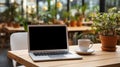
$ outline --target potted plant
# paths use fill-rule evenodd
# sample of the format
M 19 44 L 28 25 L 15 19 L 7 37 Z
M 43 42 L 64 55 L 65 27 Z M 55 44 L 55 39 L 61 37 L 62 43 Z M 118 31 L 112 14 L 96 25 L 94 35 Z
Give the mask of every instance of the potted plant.
M 71 15 L 70 18 L 70 26 L 73 27 L 77 27 L 77 21 L 75 17 Z
M 19 28 L 21 23 L 20 19 L 21 15 L 19 15 L 15 17 L 13 23 L 13 27 L 15 28 Z
M 13 22 L 14 22 L 14 18 L 19 14 L 17 10 L 16 10 L 19 5 L 16 1 L 12 3 L 11 3 L 9 8 L 8 8 L 3 12 L 1 14 L 1 18 L 3 22 L 6 22 L 8 27 L 12 27 L 13 25 L 12 21 Z
M 103 51 L 116 51 L 117 37 L 117 32 L 120 26 L 119 24 L 120 20 L 119 22 L 117 18 L 120 18 L 119 14 L 120 16 L 120 14 L 112 12 L 111 10 L 110 12 L 106 13 L 98 13 L 100 12 L 96 13 L 96 14 L 93 18 L 93 22 L 92 29 L 96 31 L 95 32 L 99 34 L 99 37 L 101 41 L 102 45 L 102 47 L 101 47 Z
M 23 17 L 19 15 L 19 16 L 16 17 L 16 21 L 21 23 L 24 28 L 24 29 L 27 33 L 28 29 L 28 24 L 32 22 L 27 21 L 29 20 L 28 19 Z
M 69 11 L 61 11 L 60 16 L 65 24 L 69 26 L 69 21 L 68 23 L 69 20 L 70 15 L 71 17 L 71 12 Z

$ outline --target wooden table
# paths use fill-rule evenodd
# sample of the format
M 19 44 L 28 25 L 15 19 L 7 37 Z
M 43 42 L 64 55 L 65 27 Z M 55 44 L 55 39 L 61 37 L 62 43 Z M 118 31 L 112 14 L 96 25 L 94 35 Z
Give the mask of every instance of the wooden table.
M 68 32 L 74 32 L 87 31 L 91 31 L 91 27 L 89 26 L 82 26 L 80 27 L 66 27 L 68 28 Z
M 24 28 L 24 27 L 15 28 L 13 27 L 4 27 L 10 32 L 19 32 L 23 31 L 21 32 L 25 31 Z
M 66 27 L 68 28 L 68 32 L 83 31 L 90 31 L 91 29 L 91 27 L 89 26 L 82 26 L 80 27 Z M 15 28 L 11 27 L 4 27 L 10 31 L 14 32 L 15 31 L 24 31 L 24 27 Z
M 8 51 L 8 57 L 15 60 L 21 64 L 22 64 L 28 67 L 90 67 L 103 66 L 107 67 L 111 66 L 116 67 L 116 66 L 120 67 L 120 46 L 117 46 L 117 51 L 115 52 L 106 52 L 101 50 L 101 44 L 93 44 L 95 45 L 91 48 L 95 50 L 95 52 L 91 55 L 82 55 L 83 57 L 83 59 L 79 60 L 66 60 L 56 61 L 40 62 L 33 62 L 29 55 L 28 54 L 28 50 L 22 50 L 12 51 Z M 78 47 L 76 46 L 71 46 L 69 47 L 71 51 L 73 51 Z

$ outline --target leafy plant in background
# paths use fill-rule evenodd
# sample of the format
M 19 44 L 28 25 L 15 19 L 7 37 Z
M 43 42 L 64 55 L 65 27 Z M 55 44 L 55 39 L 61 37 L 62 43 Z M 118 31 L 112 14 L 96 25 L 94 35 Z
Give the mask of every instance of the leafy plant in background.
M 71 15 L 71 13 L 67 11 L 62 11 L 61 14 L 61 18 L 64 19 L 64 18 L 68 19 Z
M 43 7 L 47 10 L 43 10 L 38 13 L 40 13 L 40 17 L 42 21 L 43 19 L 44 23 L 48 24 L 52 24 L 52 22 L 55 18 L 56 19 L 57 10 L 56 3 L 53 5 L 51 5 L 50 1 L 51 3 L 51 0 L 47 0 L 48 6 L 46 7 L 47 6 Z
M 76 38 L 79 39 L 89 39 L 94 43 L 99 43 L 100 41 L 97 34 L 91 33 L 84 33 L 78 34 L 77 32 Z
M 117 30 L 120 26 L 119 23 L 120 23 L 117 18 L 120 18 L 119 14 L 120 15 L 119 13 L 110 12 L 106 13 L 98 13 L 100 12 L 96 13 L 95 17 L 93 17 L 93 25 L 92 26 L 93 30 L 94 30 L 100 34 L 103 35 L 108 36 L 112 36 L 117 35 Z
M 27 19 L 21 16 L 17 16 L 17 18 L 16 18 L 19 23 L 20 21 L 23 26 L 25 31 L 28 31 L 28 26 Z
M 81 11 L 84 18 L 85 17 L 85 13 L 87 9 L 87 4 L 85 4 L 81 7 Z
M 47 11 L 41 11 L 40 14 L 40 19 L 44 21 L 44 23 L 49 24 L 50 24 L 52 19 L 56 19 L 55 18 L 56 13 L 55 15 L 56 11 L 57 10 L 52 9 L 52 7 L 50 8 L 53 10 Z
M 15 0 L 14 4 L 13 2 L 10 7 L 5 10 L 5 11 L 1 13 L 2 18 L 1 19 L 6 22 L 10 22 L 15 20 L 13 19 L 18 15 L 20 14 L 16 11 L 16 10 L 18 6 L 18 5 Z

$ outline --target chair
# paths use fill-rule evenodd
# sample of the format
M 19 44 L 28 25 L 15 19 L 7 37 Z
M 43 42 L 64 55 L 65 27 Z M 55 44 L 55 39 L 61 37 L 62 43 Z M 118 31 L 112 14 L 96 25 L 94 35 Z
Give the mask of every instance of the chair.
M 27 43 L 27 32 L 16 32 L 16 33 L 12 33 L 10 37 L 10 48 L 13 51 L 13 50 L 22 50 L 22 49 L 28 49 L 28 43 Z M 17 62 L 15 60 L 13 60 L 13 65 L 14 67 L 19 67 L 19 66 L 17 66 Z M 22 65 L 22 67 L 24 66 Z M 21 67 L 21 66 L 20 66 Z

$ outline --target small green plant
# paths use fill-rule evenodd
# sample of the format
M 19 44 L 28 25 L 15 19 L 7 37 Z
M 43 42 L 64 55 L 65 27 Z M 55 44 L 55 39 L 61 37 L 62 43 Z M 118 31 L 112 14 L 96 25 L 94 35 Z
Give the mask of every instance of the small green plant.
M 62 11 L 61 14 L 61 18 L 65 19 L 63 18 L 69 18 L 71 14 L 70 12 L 66 11 Z
M 16 18 L 19 23 L 20 21 L 23 26 L 25 31 L 28 31 L 27 27 L 28 29 L 28 26 L 27 19 L 21 16 L 17 16 L 17 18 Z

